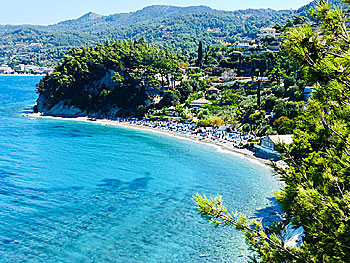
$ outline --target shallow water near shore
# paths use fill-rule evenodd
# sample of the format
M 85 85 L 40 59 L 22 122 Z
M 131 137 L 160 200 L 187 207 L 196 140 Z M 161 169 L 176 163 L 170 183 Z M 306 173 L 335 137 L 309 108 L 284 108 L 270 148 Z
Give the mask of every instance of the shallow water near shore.
M 23 111 L 33 105 L 37 97 L 35 86 L 41 77 L 15 76 L 0 76 L 0 223 L 0 262 L 245 262 L 248 252 L 242 234 L 232 228 L 216 228 L 198 215 L 192 197 L 197 192 L 209 195 L 222 194 L 228 209 L 241 211 L 251 217 L 263 217 L 265 221 L 276 219 L 276 205 L 273 200 L 273 191 L 279 189 L 280 184 L 272 175 L 271 170 L 242 157 L 226 153 L 215 148 L 157 133 L 74 121 L 22 117 Z

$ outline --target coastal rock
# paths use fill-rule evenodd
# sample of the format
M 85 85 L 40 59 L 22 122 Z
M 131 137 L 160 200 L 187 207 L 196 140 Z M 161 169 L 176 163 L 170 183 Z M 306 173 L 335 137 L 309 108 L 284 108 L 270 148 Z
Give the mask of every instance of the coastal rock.
M 112 78 L 114 75 L 115 71 L 111 70 L 108 70 L 105 75 L 105 76 L 100 79 L 96 80 L 90 84 L 85 86 L 85 89 L 89 90 L 91 93 L 96 95 L 97 94 L 100 92 L 98 88 L 101 87 L 108 87 L 109 90 L 112 90 L 115 84 L 114 80 Z
M 38 97 L 37 102 L 36 109 L 34 109 L 35 112 L 39 112 L 43 113 L 47 112 L 49 108 L 48 105 L 49 100 L 43 95 L 39 95 L 39 99 Z
M 86 116 L 88 112 L 84 111 L 83 111 L 79 108 L 75 106 L 72 105 L 71 106 L 69 101 L 61 101 L 55 105 L 49 110 L 42 112 L 46 115 L 57 116 L 61 116 L 70 117 L 72 116 L 76 117 L 81 116 Z
M 118 113 L 119 112 L 121 111 L 121 108 L 117 106 L 116 106 L 112 108 L 111 108 L 108 113 L 108 116 L 116 116 Z
M 107 116 L 102 111 L 94 112 L 88 112 L 79 108 L 71 104 L 71 100 L 64 100 L 60 101 L 51 108 L 52 103 L 51 99 L 43 94 L 39 94 L 39 98 L 37 100 L 37 104 L 34 109 L 35 112 L 39 112 L 45 115 L 57 116 L 72 117 L 77 117 L 90 115 L 96 117 Z M 84 87 L 94 94 L 96 94 L 99 92 L 98 87 L 104 86 L 105 87 L 109 87 L 109 89 L 113 89 L 114 82 L 112 78 L 114 75 L 114 70 L 108 70 L 104 77 L 100 79 L 95 81 L 88 86 Z M 107 113 L 108 116 L 115 116 L 118 111 L 122 110 L 118 107 L 112 107 Z

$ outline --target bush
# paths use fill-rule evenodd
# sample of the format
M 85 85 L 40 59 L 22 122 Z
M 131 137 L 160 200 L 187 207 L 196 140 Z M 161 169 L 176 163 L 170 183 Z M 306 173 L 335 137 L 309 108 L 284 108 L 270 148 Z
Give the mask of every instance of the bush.
M 222 119 L 218 117 L 211 117 L 207 119 L 202 119 L 197 122 L 197 126 L 202 127 L 213 127 L 218 128 L 218 127 L 223 125 L 224 123 Z

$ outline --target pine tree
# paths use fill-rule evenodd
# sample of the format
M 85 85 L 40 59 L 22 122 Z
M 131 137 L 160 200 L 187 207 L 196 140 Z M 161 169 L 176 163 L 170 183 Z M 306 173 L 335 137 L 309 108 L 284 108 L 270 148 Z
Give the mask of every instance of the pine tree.
M 197 62 L 197 66 L 200 67 L 202 66 L 203 54 L 203 45 L 201 40 L 199 43 L 198 51 Z
M 350 127 L 350 37 L 347 25 L 348 19 L 344 11 L 336 8 L 332 9 L 330 5 L 324 1 L 320 1 L 312 15 L 319 24 L 316 29 L 309 24 L 305 24 L 291 29 L 285 42 L 284 46 L 305 71 L 308 81 L 314 83 L 315 92 L 304 113 L 293 136 L 293 142 L 290 146 L 281 145 L 287 167 L 283 169 L 275 167 L 285 185 L 284 189 L 277 193 L 277 198 L 285 212 L 285 222 L 276 222 L 268 228 L 263 226 L 261 222 L 256 220 L 249 221 L 243 216 L 229 213 L 223 205 L 221 197 L 209 198 L 199 195 L 194 196 L 198 206 L 198 211 L 217 224 L 235 225 L 237 229 L 244 231 L 249 246 L 259 257 L 256 262 L 350 262 Z M 287 225 L 305 230 L 300 247 L 288 247 L 285 242 L 284 237 Z M 349 4 L 350 0 L 344 1 Z

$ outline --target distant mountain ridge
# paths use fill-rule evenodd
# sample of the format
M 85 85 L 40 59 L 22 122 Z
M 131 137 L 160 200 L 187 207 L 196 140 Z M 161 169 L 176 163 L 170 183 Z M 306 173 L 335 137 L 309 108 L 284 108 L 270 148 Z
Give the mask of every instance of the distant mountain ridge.
M 98 15 L 90 12 L 84 15 L 77 19 L 69 20 L 57 23 L 58 24 L 49 25 L 48 28 L 55 30 L 66 30 L 68 25 L 72 27 L 77 30 L 89 31 L 89 27 L 100 27 L 106 25 L 117 27 L 134 25 L 141 23 L 145 24 L 146 23 L 162 20 L 171 18 L 176 16 L 192 14 L 212 13 L 219 12 L 218 11 L 206 6 L 198 6 L 180 7 L 168 5 L 152 5 L 136 11 L 127 13 L 119 13 L 106 16 Z M 95 15 L 92 17 L 90 16 Z
M 92 12 L 88 12 L 88 13 L 78 18 L 78 20 L 83 21 L 97 19 L 103 17 L 103 16 Z
M 160 45 L 187 56 L 195 53 L 199 40 L 203 41 L 206 46 L 226 42 L 234 42 L 243 38 L 255 38 L 261 27 L 272 26 L 277 23 L 282 24 L 304 11 L 263 9 L 251 9 L 231 11 L 216 10 L 206 6 L 200 6 L 180 7 L 168 5 L 153 5 L 134 12 L 116 14 L 105 16 L 90 12 L 76 19 L 64 21 L 48 26 L 35 26 L 24 25 L 18 26 L 6 25 L 0 26 L 0 62 L 24 63 L 47 64 L 55 64 L 71 47 L 85 45 L 91 46 L 112 39 L 136 39 L 145 37 L 148 42 Z

